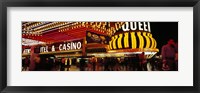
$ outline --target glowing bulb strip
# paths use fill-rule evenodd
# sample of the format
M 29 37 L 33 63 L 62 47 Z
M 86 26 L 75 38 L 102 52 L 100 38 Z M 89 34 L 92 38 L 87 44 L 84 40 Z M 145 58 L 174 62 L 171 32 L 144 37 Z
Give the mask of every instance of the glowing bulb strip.
M 22 38 L 22 45 L 26 46 L 35 45 L 41 44 L 45 44 L 45 42 L 35 40 L 31 39 Z
M 110 36 L 114 34 L 115 32 L 121 28 L 124 23 L 125 22 L 23 22 L 23 27 L 24 25 L 23 31 L 26 32 L 26 31 L 29 32 L 29 31 L 32 32 L 32 31 L 37 33 L 35 34 L 41 34 L 47 32 L 49 30 L 59 29 L 59 32 L 67 31 L 68 30 L 75 29 L 80 27 L 84 27 L 91 28 L 94 30 L 105 33 Z M 105 27 L 108 26 L 108 28 Z M 25 32 L 24 34 L 26 34 Z
M 50 24 L 39 30 L 36 32 L 41 32 L 46 31 L 51 29 L 56 28 L 60 26 L 65 25 L 65 23 L 61 22 L 56 22 L 52 24 Z
M 31 24 L 35 22 L 26 22 L 28 23 L 22 22 L 24 23 L 23 26 L 26 26 Z
M 30 21 L 31 25 L 24 27 L 28 30 L 30 30 L 35 26 L 42 24 L 42 22 L 31 22 Z

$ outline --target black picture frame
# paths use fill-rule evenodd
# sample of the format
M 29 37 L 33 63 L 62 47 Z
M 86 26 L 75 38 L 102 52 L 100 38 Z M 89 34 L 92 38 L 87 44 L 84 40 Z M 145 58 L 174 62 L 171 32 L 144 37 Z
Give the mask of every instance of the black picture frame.
M 198 56 L 199 50 L 199 37 L 200 35 L 198 31 L 200 30 L 200 16 L 200 4 L 199 0 L 100 0 L 96 1 L 92 0 L 1 0 L 0 5 L 0 21 L 0 29 L 1 27 L 0 34 L 0 85 L 0 89 L 1 93 L 55 93 L 62 93 L 66 92 L 70 93 L 74 93 L 91 92 L 89 93 L 98 92 L 102 92 L 109 93 L 107 92 L 128 93 L 169 93 L 167 92 L 174 93 L 200 93 L 199 89 L 200 79 L 199 69 L 200 65 Z M 71 87 L 73 86 L 67 87 L 58 87 L 54 86 L 50 87 L 44 86 L 40 87 L 22 86 L 7 86 L 7 58 L 9 57 L 7 54 L 7 7 L 49 7 L 47 6 L 55 7 L 66 7 L 70 6 L 75 7 L 85 7 L 89 6 L 96 7 L 96 6 L 101 7 L 134 7 L 193 7 L 193 24 L 194 22 L 193 31 L 193 38 L 194 48 L 193 50 L 194 56 L 193 60 L 194 66 L 193 74 L 194 72 L 194 86 L 190 87 L 172 86 L 169 87 L 165 86 L 155 86 L 157 87 L 151 86 L 146 86 L 142 87 L 136 86 L 132 87 L 112 86 L 89 86 L 85 87 L 83 86 Z

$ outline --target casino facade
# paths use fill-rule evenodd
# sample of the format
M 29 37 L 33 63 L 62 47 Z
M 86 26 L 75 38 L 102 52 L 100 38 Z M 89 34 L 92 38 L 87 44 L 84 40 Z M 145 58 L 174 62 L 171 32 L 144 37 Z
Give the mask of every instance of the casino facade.
M 67 57 L 71 57 L 76 58 L 84 56 L 85 57 L 89 57 L 93 56 L 102 58 L 105 57 L 129 57 L 135 54 L 141 54 L 143 51 L 148 58 L 150 58 L 160 51 L 157 48 L 157 43 L 152 34 L 150 26 L 150 22 L 22 22 L 22 58 L 29 56 L 32 50 L 31 46 L 32 47 L 36 47 L 39 49 L 38 53 L 42 55 L 51 54 L 58 58 Z

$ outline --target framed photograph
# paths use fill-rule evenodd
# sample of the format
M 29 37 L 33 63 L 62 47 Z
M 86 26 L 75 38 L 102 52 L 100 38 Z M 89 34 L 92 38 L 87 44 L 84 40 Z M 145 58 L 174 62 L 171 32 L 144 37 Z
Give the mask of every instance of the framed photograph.
M 155 92 L 163 93 L 167 92 L 178 93 L 199 93 L 199 63 L 198 52 L 199 40 L 198 36 L 199 24 L 199 15 L 200 5 L 199 0 L 170 0 L 166 1 L 160 0 L 114 0 L 102 0 L 98 1 L 86 0 L 82 1 L 76 0 L 50 0 L 46 1 L 36 0 L 32 1 L 18 0 L 7 0 L 0 3 L 1 8 L 1 21 L 0 25 L 1 31 L 0 33 L 1 37 L 0 47 L 1 53 L 0 60 L 0 87 L 2 93 L 7 93 L 48 92 L 63 92 L 70 92 L 74 93 L 85 92 L 124 92 L 135 93 L 140 92 L 144 93 Z

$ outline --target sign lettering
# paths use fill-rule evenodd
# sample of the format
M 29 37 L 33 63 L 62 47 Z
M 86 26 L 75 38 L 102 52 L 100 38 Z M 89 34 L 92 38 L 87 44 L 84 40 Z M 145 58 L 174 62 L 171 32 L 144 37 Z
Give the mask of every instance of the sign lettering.
M 151 32 L 150 23 L 151 22 L 125 22 L 125 23 L 122 27 L 123 32 L 124 31 L 128 31 L 133 30 L 131 31 L 135 30 L 138 30 Z
M 77 50 L 82 48 L 82 40 L 78 40 L 80 41 L 65 42 L 57 42 L 52 44 L 48 44 L 44 46 L 44 45 L 40 47 L 39 46 L 40 52 L 40 53 L 49 52 L 62 51 L 73 50 Z M 29 54 L 31 51 L 30 46 L 27 50 L 27 48 L 22 50 L 23 54 Z

